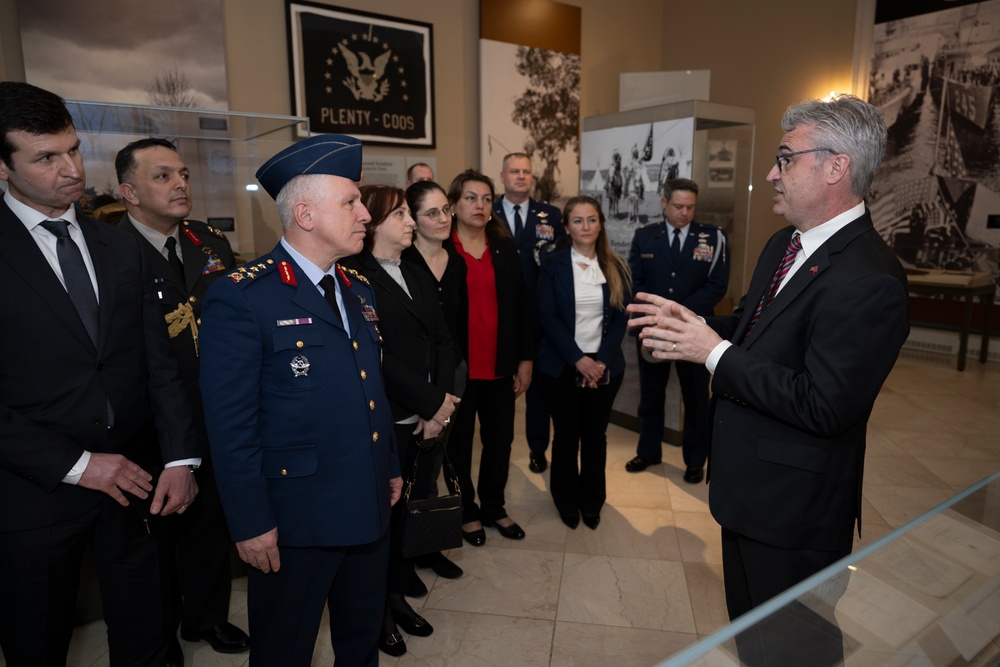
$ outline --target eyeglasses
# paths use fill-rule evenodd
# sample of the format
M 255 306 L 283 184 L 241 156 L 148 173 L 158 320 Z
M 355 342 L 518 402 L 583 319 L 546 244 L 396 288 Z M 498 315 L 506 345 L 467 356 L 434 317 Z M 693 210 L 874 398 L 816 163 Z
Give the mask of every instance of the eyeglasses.
M 449 218 L 452 214 L 452 208 L 449 206 L 445 206 L 440 209 L 432 209 L 418 213 L 419 216 L 423 216 L 432 219 L 438 219 L 442 215 Z
M 792 163 L 791 159 L 793 156 L 810 153 L 819 152 L 829 152 L 835 154 L 839 153 L 831 148 L 820 147 L 822 148 L 817 148 L 787 153 L 779 154 L 775 156 L 777 168 L 781 174 L 784 169 Z

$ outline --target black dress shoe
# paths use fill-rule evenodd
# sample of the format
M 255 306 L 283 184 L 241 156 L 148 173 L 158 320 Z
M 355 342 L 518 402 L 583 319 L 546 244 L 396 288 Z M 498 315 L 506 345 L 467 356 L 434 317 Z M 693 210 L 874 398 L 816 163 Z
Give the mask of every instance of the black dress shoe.
M 582 518 L 584 525 L 593 530 L 596 529 L 600 522 L 600 515 L 590 515 L 584 514 Z
M 493 527 L 497 529 L 503 537 L 514 540 L 519 540 L 524 539 L 525 535 L 524 531 L 516 522 L 506 527 L 494 522 L 484 520 L 480 522 L 486 527 Z
M 659 464 L 663 461 L 660 459 L 646 459 L 636 456 L 633 459 L 626 463 L 625 469 L 629 472 L 638 472 L 646 470 L 648 467 Z
M 688 483 L 695 484 L 700 483 L 704 478 L 704 472 L 703 468 L 700 467 L 696 468 L 687 468 L 683 476 L 683 480 Z
M 250 646 L 249 637 L 244 631 L 228 622 L 224 622 L 204 631 L 195 631 L 181 627 L 180 634 L 185 641 L 196 642 L 203 640 L 208 642 L 216 652 L 225 653 L 241 653 L 249 650 Z
M 402 636 L 399 632 L 387 633 L 381 631 L 378 646 L 379 650 L 393 657 L 398 657 L 403 655 L 408 651 Z
M 165 658 L 164 667 L 184 667 L 185 659 L 180 645 L 175 636 L 172 639 L 168 640 L 168 644 Z
M 426 596 L 428 593 L 428 589 L 419 576 L 414 573 L 407 589 L 404 594 L 408 597 L 415 598 L 420 598 Z
M 547 461 L 544 452 L 539 453 L 531 452 L 529 456 L 529 471 L 536 473 L 543 473 L 547 468 Z
M 485 544 L 486 538 L 485 530 L 481 528 L 470 532 L 462 531 L 463 537 L 470 545 L 477 547 L 483 546 Z
M 438 576 L 448 579 L 456 579 L 462 576 L 464 572 L 461 567 L 451 561 L 440 552 L 433 553 L 415 558 L 415 563 L 417 567 L 432 569 Z
M 563 523 L 570 528 L 575 530 L 578 526 L 580 521 L 579 515 L 574 513 L 575 514 L 561 514 L 560 517 Z
M 425 637 L 433 634 L 433 627 L 421 616 L 414 609 L 405 610 L 394 608 L 392 610 L 393 618 L 398 626 L 404 631 L 411 635 L 416 636 Z

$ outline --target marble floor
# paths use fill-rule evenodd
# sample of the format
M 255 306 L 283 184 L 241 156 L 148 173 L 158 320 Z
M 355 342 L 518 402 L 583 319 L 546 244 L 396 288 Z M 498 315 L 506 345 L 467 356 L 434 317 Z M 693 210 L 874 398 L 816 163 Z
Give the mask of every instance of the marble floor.
M 726 624 L 718 527 L 707 510 L 707 486 L 685 484 L 679 447 L 664 446 L 664 464 L 637 475 L 625 472 L 624 463 L 634 455 L 635 433 L 611 426 L 608 436 L 608 499 L 599 528 L 570 530 L 561 523 L 547 492 L 548 475 L 528 472 L 528 452 L 521 433 L 516 437 L 508 491 L 508 513 L 526 529 L 527 539 L 510 542 L 489 528 L 484 548 L 462 547 L 448 555 L 466 571 L 459 580 L 444 580 L 427 570 L 417 570 L 429 589 L 427 597 L 410 601 L 436 629 L 430 638 L 405 637 L 409 653 L 398 659 L 381 655 L 381 665 L 416 666 L 641 666 L 652 665 Z M 953 358 L 905 351 L 878 398 L 870 423 L 864 494 L 864 536 L 857 544 L 867 544 L 1000 468 L 1000 365 L 971 362 L 964 373 L 955 371 Z M 77 628 L 69 663 L 80 667 L 108 665 L 102 622 Z M 181 642 L 189 667 L 227 667 L 247 664 L 248 655 L 222 656 L 205 645 Z M 246 628 L 245 580 L 236 580 L 230 619 Z M 321 629 L 312 665 L 332 665 L 329 636 Z

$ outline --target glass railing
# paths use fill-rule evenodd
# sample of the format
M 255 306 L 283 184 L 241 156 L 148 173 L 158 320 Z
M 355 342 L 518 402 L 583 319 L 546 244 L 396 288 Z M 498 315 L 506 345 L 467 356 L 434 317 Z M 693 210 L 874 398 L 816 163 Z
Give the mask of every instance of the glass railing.
M 841 664 L 862 667 L 959 667 L 967 665 L 1000 666 L 1000 470 L 905 525 L 793 587 L 725 627 L 661 663 L 657 667 L 749 665 L 775 667 L 818 667 Z

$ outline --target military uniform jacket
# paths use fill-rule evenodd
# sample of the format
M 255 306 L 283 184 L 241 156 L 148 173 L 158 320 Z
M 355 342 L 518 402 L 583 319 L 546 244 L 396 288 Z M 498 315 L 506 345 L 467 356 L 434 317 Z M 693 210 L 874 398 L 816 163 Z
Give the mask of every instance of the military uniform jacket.
M 271 253 L 246 264 L 209 287 L 203 312 L 201 334 L 201 386 L 217 484 L 232 537 L 237 542 L 261 535 L 277 526 L 280 546 L 343 546 L 371 543 L 385 534 L 389 526 L 390 479 L 399 475 L 392 419 L 380 372 L 381 342 L 372 288 L 361 275 L 338 270 L 351 333 L 349 337 L 324 297 L 279 243 Z
M 136 236 L 142 246 L 153 285 L 180 368 L 181 374 L 192 403 L 195 421 L 204 457 L 208 455 L 208 444 L 201 404 L 198 376 L 199 365 L 198 334 L 204 298 L 209 285 L 235 267 L 235 260 L 230 244 L 222 232 L 199 221 L 182 221 L 179 235 L 185 275 L 180 276 L 172 264 L 135 227 L 136 223 L 126 214 L 116 226 Z
M 713 315 L 715 307 L 728 291 L 730 258 L 726 234 L 718 227 L 692 221 L 678 259 L 676 259 L 670 249 L 673 228 L 664 222 L 648 225 L 637 230 L 634 235 L 628 259 L 633 281 L 633 294 L 641 292 L 656 294 L 677 302 L 704 317 Z
M 522 232 L 512 238 L 519 256 L 529 301 L 529 308 L 536 338 L 541 335 L 538 319 L 535 295 L 540 263 L 543 255 L 548 251 L 562 246 L 566 236 L 559 209 L 547 203 L 539 202 L 529 198 L 526 203 L 527 211 L 522 213 L 524 217 Z M 506 221 L 501 195 L 494 203 L 494 213 L 509 230 L 511 225 Z

